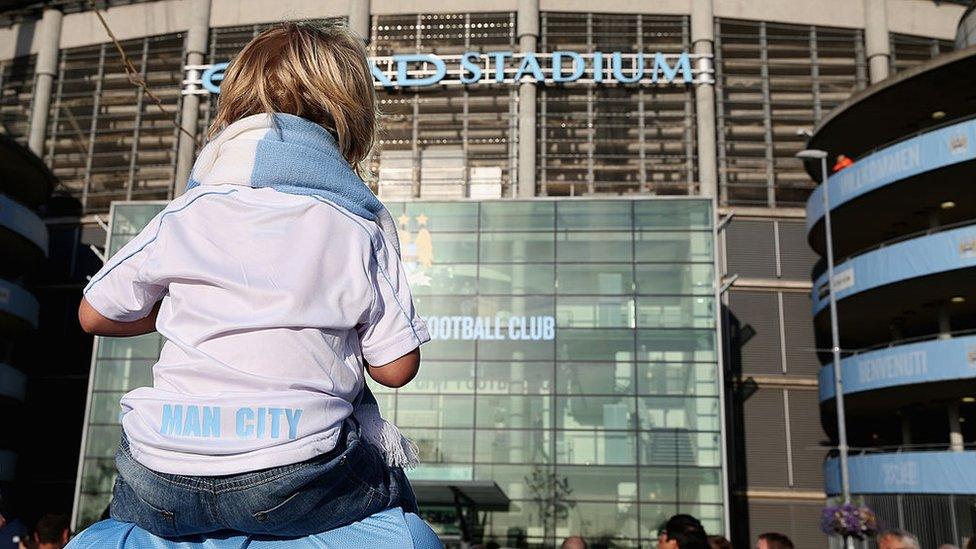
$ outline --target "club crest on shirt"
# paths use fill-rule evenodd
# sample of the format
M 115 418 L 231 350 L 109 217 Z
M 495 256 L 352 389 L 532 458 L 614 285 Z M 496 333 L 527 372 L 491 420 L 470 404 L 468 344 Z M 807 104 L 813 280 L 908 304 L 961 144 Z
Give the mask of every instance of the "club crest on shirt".
M 431 278 L 426 271 L 434 264 L 433 242 L 428 227 L 429 218 L 423 212 L 413 218 L 405 213 L 398 217 L 398 233 L 400 241 L 402 255 L 401 259 L 410 284 L 414 286 L 431 286 Z M 410 231 L 411 219 L 416 221 L 417 231 Z

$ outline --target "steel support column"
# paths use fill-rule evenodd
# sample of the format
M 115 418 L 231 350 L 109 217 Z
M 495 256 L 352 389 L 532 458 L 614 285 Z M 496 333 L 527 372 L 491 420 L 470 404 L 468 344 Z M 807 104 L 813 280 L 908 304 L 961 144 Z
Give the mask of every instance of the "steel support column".
M 875 83 L 885 79 L 889 76 L 889 65 L 891 58 L 891 50 L 889 38 L 889 32 L 886 11 L 886 0 L 864 0 L 865 42 L 866 53 L 869 65 L 870 83 Z
M 54 78 L 58 70 L 58 60 L 60 45 L 60 40 L 63 18 L 63 13 L 57 9 L 46 9 L 43 14 L 38 27 L 39 35 L 39 50 L 37 56 L 34 85 L 31 106 L 31 113 L 28 142 L 29 148 L 39 157 L 43 158 L 50 101 L 52 96 Z
M 712 58 L 702 57 L 698 59 L 698 68 L 701 72 L 695 84 L 699 194 L 708 197 L 715 197 L 717 193 L 716 128 L 714 80 L 710 71 L 712 67 Z M 692 0 L 691 19 L 691 37 L 693 53 L 701 55 L 712 55 L 714 50 L 714 19 L 713 0 Z
M 179 134 L 174 190 L 174 195 L 182 194 L 190 176 L 196 152 L 197 136 L 201 96 L 192 93 L 196 88 L 196 84 L 188 84 L 185 91 L 192 92 L 183 96 L 180 123 L 182 130 Z M 184 64 L 189 65 L 203 65 L 207 53 L 211 4 L 211 0 L 188 0 L 189 26 L 186 35 Z M 186 72 L 188 80 L 193 81 L 199 79 L 200 71 L 193 69 Z
M 524 81 L 519 84 L 518 113 L 518 166 L 517 177 L 519 198 L 530 198 L 536 195 L 536 109 L 537 83 Z M 517 37 L 520 52 L 536 52 L 539 34 L 539 0 L 519 0 L 517 10 Z

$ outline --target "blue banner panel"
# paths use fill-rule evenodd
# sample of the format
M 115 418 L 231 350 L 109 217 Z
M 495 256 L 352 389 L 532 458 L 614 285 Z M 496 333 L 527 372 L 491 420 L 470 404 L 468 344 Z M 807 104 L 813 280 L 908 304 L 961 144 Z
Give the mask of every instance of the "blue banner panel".
M 976 335 L 950 339 L 927 341 L 882 349 L 845 358 L 841 362 L 843 389 L 845 395 L 859 392 L 903 385 L 976 377 Z M 819 380 L 819 394 L 821 402 L 835 397 L 833 365 L 828 365 L 820 369 Z
M 925 236 L 898 243 L 857 256 L 835 267 L 832 286 L 838 300 L 870 289 L 905 280 L 958 269 L 976 266 L 976 226 L 968 226 Z M 812 292 L 813 310 L 814 316 L 829 305 L 829 293 L 827 287 L 827 272 L 816 279 Z
M 18 370 L 7 364 L 0 362 L 0 396 L 11 398 L 20 401 L 24 400 L 26 388 L 26 375 Z
M 5 280 L 0 279 L 0 311 L 23 319 L 36 328 L 38 323 L 39 308 L 39 304 L 35 297 L 26 290 L 15 284 Z
M 28 208 L 0 194 L 0 225 L 9 229 L 21 235 L 33 243 L 47 255 L 48 249 L 48 232 L 43 220 Z
M 854 165 L 834 174 L 828 178 L 830 204 L 831 210 L 857 197 L 892 183 L 923 173 L 961 162 L 976 159 L 976 120 L 968 120 L 963 122 L 920 135 L 885 148 L 859 159 Z M 811 193 L 806 206 L 807 231 L 824 216 L 823 190 L 822 184 Z
M 874 454 L 849 457 L 849 467 L 852 494 L 976 494 L 976 452 L 933 451 Z M 824 465 L 825 489 L 829 496 L 841 493 L 839 458 L 829 458 Z

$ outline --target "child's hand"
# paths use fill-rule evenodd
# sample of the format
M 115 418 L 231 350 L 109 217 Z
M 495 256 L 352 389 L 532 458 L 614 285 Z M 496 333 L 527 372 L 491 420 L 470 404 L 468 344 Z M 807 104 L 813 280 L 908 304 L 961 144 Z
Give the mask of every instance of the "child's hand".
M 404 386 L 415 377 L 419 370 L 420 360 L 420 352 L 419 347 L 409 353 L 387 364 L 374 366 L 366 363 L 368 373 L 375 381 L 387 387 L 394 388 L 398 388 Z

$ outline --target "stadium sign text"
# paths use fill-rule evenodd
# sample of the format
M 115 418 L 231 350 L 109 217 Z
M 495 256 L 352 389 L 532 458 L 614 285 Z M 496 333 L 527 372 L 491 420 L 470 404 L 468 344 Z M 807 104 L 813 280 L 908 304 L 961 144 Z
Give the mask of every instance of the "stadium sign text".
M 687 85 L 712 82 L 711 56 L 687 53 L 640 52 L 636 53 L 555 51 L 550 53 L 516 53 L 510 51 L 470 52 L 453 55 L 441 55 L 425 53 L 395 55 L 370 58 L 370 66 L 376 88 L 420 88 L 442 85 L 473 85 L 513 84 L 525 81 L 543 84 L 627 84 L 650 85 Z M 219 86 L 228 63 L 224 62 L 211 65 L 188 66 L 185 94 L 204 93 L 219 93 Z

